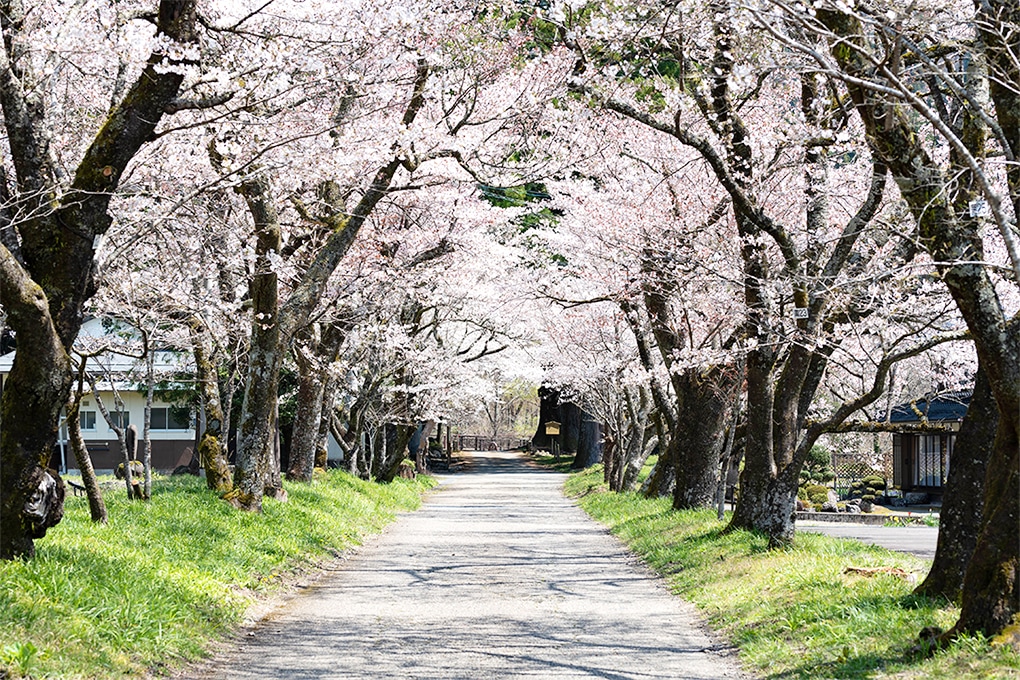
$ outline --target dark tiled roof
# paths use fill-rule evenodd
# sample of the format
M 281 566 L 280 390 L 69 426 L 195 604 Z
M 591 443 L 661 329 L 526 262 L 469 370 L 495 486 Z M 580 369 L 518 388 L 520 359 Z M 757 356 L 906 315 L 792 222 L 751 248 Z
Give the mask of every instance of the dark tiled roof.
M 891 410 L 890 421 L 896 423 L 918 422 L 922 419 L 917 413 L 925 414 L 929 422 L 954 421 L 962 420 L 967 410 L 972 394 L 971 390 L 963 392 L 952 392 L 930 399 L 920 399 L 913 403 L 907 403 L 896 406 Z

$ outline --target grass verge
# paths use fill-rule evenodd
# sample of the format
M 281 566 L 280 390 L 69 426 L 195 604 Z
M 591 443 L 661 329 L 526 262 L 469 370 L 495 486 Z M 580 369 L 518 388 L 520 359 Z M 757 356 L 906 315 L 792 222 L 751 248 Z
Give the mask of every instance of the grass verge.
M 573 455 L 568 456 L 564 455 L 558 456 L 554 456 L 543 452 L 539 452 L 531 455 L 531 459 L 536 463 L 546 468 L 561 472 L 574 472 L 571 468 L 573 461 Z
M 607 526 L 654 569 L 665 577 L 674 592 L 697 605 L 713 628 L 722 632 L 740 649 L 741 659 L 753 674 L 768 678 L 894 678 L 901 679 L 1020 678 L 1020 656 L 1008 649 L 992 647 L 986 639 L 966 638 L 929 658 L 910 652 L 923 626 L 950 627 L 958 616 L 958 609 L 947 602 L 912 595 L 913 582 L 886 572 L 868 576 L 845 572 L 848 567 L 895 568 L 923 578 L 930 564 L 925 560 L 862 543 L 811 534 L 799 534 L 792 548 L 769 551 L 766 539 L 748 532 L 724 533 L 713 511 L 672 511 L 669 499 L 646 499 L 635 493 L 613 494 L 603 485 L 601 465 L 568 477 L 566 489 L 590 515 Z
M 105 496 L 111 522 L 105 526 L 92 524 L 84 498 L 68 497 L 65 519 L 38 542 L 36 559 L 0 563 L 0 678 L 95 678 L 136 677 L 150 669 L 170 668 L 201 656 L 208 643 L 238 624 L 253 601 L 278 589 L 285 573 L 314 565 L 359 543 L 363 535 L 378 531 L 400 511 L 419 507 L 422 492 L 434 484 L 433 478 L 399 479 L 386 486 L 369 482 L 332 470 L 309 485 L 285 483 L 290 502 L 266 501 L 262 515 L 239 512 L 205 489 L 204 480 L 186 476 L 157 480 L 150 503 L 130 502 L 120 487 Z

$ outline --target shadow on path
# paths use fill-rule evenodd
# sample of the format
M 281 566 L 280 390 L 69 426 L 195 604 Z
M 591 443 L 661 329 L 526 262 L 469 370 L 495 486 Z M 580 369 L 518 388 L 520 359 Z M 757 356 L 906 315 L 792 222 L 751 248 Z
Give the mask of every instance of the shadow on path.
M 690 678 L 707 679 L 743 677 L 733 657 L 706 633 L 692 607 L 677 600 L 609 534 L 561 495 L 562 476 L 529 464 L 517 453 L 471 452 L 471 470 L 443 476 L 441 486 L 418 512 L 405 515 L 387 532 L 370 540 L 359 553 L 262 622 L 236 648 L 188 677 L 239 678 Z

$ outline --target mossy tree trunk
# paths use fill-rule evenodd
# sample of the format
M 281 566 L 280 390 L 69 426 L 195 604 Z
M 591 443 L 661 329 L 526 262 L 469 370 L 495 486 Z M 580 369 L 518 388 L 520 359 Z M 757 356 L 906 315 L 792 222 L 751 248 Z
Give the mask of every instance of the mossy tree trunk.
M 7 314 L 7 321 L 17 332 L 19 345 L 33 350 L 20 352 L 5 383 L 0 410 L 0 462 L 3 472 L 0 482 L 0 560 L 34 556 L 34 539 L 44 537 L 46 529 L 60 522 L 64 509 L 54 496 L 52 509 L 41 519 L 27 516 L 26 507 L 32 496 L 46 481 L 48 463 L 57 439 L 60 411 L 69 394 L 71 381 L 69 357 L 53 323 L 45 294 L 7 249 L 0 246 L 0 301 Z M 57 475 L 56 482 L 62 487 L 63 483 Z
M 400 466 L 405 458 L 408 444 L 415 428 L 411 426 L 402 424 L 386 424 L 383 428 L 384 451 L 375 456 L 374 476 L 378 482 L 389 483 L 397 477 Z
M 723 367 L 674 369 L 674 357 L 694 345 L 695 339 L 678 331 L 683 325 L 674 318 L 670 300 L 678 292 L 679 280 L 671 270 L 672 255 L 658 251 L 649 244 L 643 250 L 641 268 L 644 306 L 648 313 L 651 331 L 663 363 L 669 373 L 676 399 L 675 416 L 669 439 L 673 442 L 671 463 L 674 467 L 673 504 L 675 509 L 707 507 L 711 504 L 716 483 L 719 445 L 729 401 L 735 396 L 735 389 L 741 377 Z
M 33 349 L 17 353 L 0 405 L 4 425 L 0 439 L 0 463 L 4 471 L 0 485 L 0 560 L 34 555 L 34 540 L 62 518 L 62 503 L 56 502 L 42 521 L 26 514 L 26 502 L 49 474 L 44 471 L 56 441 L 60 411 L 68 401 L 71 385 L 69 351 L 83 320 L 83 305 L 95 292 L 93 261 L 95 237 L 106 232 L 112 220 L 107 207 L 126 167 L 144 143 L 148 141 L 180 87 L 184 76 L 164 64 L 181 65 L 156 48 L 139 76 L 99 129 L 77 167 L 66 191 L 58 190 L 63 171 L 50 148 L 44 102 L 28 89 L 41 80 L 33 73 L 31 37 L 22 32 L 25 11 L 20 3 L 5 3 L 0 21 L 4 39 L 0 55 L 0 104 L 17 181 L 13 202 L 29 220 L 14 220 L 21 238 L 15 253 L 0 243 L 0 300 L 22 347 Z M 156 16 L 157 32 L 175 42 L 195 43 L 197 18 L 194 0 L 160 0 Z M 64 487 L 57 476 L 55 500 Z
M 676 510 L 709 507 L 713 504 L 718 481 L 720 456 L 727 418 L 743 377 L 731 367 L 714 367 L 704 371 L 690 370 L 678 377 L 678 400 L 681 406 L 675 438 L 683 444 L 678 450 L 677 478 L 672 505 Z
M 316 348 L 312 342 L 304 343 L 299 340 L 295 344 L 293 353 L 298 369 L 298 389 L 296 399 L 296 412 L 287 479 L 292 481 L 311 482 L 314 469 L 315 448 L 320 426 L 325 377 L 323 373 L 323 367 L 314 355 Z
M 209 332 L 201 318 L 195 316 L 188 319 L 196 370 L 195 378 L 203 406 L 204 416 L 197 449 L 199 463 L 205 471 L 207 488 L 221 494 L 225 494 L 232 490 L 233 484 L 229 469 L 226 448 L 224 444 L 224 433 L 225 415 L 222 407 L 217 366 L 214 357 L 213 342 Z
M 271 469 L 275 437 L 274 417 L 278 395 L 278 382 L 283 353 L 280 340 L 278 278 L 270 259 L 281 249 L 282 235 L 278 214 L 270 192 L 269 183 L 264 173 L 260 172 L 236 187 L 247 203 L 255 226 L 256 250 L 255 272 L 250 283 L 253 315 L 248 356 L 248 365 L 239 430 L 239 439 L 234 478 L 234 488 L 227 497 L 231 503 L 242 509 L 261 512 L 266 485 L 271 483 Z

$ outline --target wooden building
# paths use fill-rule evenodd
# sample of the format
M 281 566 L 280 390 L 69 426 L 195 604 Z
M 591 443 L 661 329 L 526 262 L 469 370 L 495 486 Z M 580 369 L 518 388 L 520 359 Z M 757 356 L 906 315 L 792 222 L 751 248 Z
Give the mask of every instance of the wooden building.
M 957 432 L 969 405 L 971 392 L 955 392 L 898 405 L 891 410 L 890 423 L 918 428 L 927 425 L 937 426 L 946 430 L 927 432 L 919 431 L 894 433 L 892 439 L 893 484 L 906 492 L 917 491 L 940 496 L 949 472 Z

